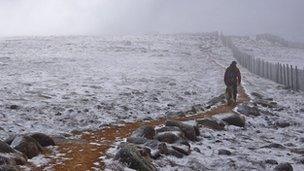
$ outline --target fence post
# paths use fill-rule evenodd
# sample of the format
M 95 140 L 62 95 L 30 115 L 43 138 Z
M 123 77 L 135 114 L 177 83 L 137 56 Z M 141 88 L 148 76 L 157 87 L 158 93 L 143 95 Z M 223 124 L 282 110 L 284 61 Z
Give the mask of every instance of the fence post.
M 299 88 L 299 78 L 298 69 L 296 65 L 295 67 L 295 75 L 296 83 L 295 81 L 296 86 L 295 84 L 295 89 L 298 90 Z
M 291 73 L 291 87 L 293 91 L 294 89 L 294 80 L 293 75 L 294 77 L 293 72 L 293 66 L 291 64 L 290 68 L 291 67 L 290 69 Z

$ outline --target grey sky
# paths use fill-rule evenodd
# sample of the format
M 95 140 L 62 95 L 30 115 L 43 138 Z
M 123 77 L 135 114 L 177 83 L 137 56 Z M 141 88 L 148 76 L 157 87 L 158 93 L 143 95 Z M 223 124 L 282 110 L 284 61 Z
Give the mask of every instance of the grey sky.
M 105 34 L 112 33 L 138 33 L 161 32 L 169 33 L 176 32 L 201 32 L 218 30 L 230 34 L 250 34 L 269 32 L 281 35 L 290 39 L 300 40 L 304 41 L 304 0 L 0 0 L 0 36 L 37 35 Z

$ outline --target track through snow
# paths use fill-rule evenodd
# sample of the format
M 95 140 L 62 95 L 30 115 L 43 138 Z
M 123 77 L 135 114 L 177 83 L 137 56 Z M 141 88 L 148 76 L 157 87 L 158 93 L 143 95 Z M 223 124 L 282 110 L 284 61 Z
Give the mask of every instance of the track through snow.
M 112 125 L 103 129 L 96 131 L 92 131 L 78 132 L 77 134 L 80 138 L 79 140 L 69 141 L 62 140 L 58 139 L 56 144 L 59 148 L 60 153 L 66 154 L 65 157 L 67 160 L 61 162 L 61 159 L 52 161 L 49 165 L 43 167 L 51 167 L 58 171 L 88 170 L 100 170 L 104 168 L 103 158 L 100 156 L 104 156 L 107 150 L 113 145 L 115 141 L 124 139 L 128 137 L 132 132 L 138 128 L 143 125 L 148 125 L 155 126 L 160 125 L 165 123 L 167 119 L 165 118 L 158 118 L 160 119 L 149 121 L 140 121 L 136 122 L 124 123 L 121 125 Z M 236 106 L 229 106 L 225 104 L 221 104 L 213 107 L 211 109 L 205 112 L 200 113 L 193 115 L 183 115 L 170 118 L 171 119 L 182 121 L 197 120 L 195 119 L 210 117 L 214 115 L 219 114 L 230 112 L 234 112 L 233 110 Z M 238 100 L 237 104 L 240 104 L 244 102 L 248 102 L 250 99 L 246 93 L 244 88 L 240 85 L 239 90 Z M 208 57 L 209 62 L 214 63 L 224 68 L 223 65 Z

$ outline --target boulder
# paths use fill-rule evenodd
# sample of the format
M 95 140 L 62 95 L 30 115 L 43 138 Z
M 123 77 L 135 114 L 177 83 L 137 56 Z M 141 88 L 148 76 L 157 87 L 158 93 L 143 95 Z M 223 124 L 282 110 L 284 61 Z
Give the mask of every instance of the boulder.
M 218 154 L 221 155 L 231 155 L 232 153 L 228 150 L 224 149 L 220 149 L 219 151 L 218 149 Z
M 267 159 L 266 158 L 265 163 L 273 165 L 277 165 L 278 163 L 276 160 L 272 159 Z
M 20 168 L 16 167 L 18 166 L 10 165 L 1 165 L 0 167 L 0 171 L 20 171 Z
M 274 168 L 274 171 L 293 171 L 293 168 L 291 164 L 289 163 L 282 163 L 278 165 Z
M 13 153 L 16 151 L 12 148 L 6 143 L 0 140 L 0 153 Z
M 237 109 L 238 112 L 247 116 L 260 116 L 260 112 L 258 108 L 255 106 L 252 107 L 247 104 L 241 104 L 243 105 L 239 105 Z
M 156 133 L 166 132 L 171 131 L 178 131 L 182 132 L 182 131 L 179 127 L 173 126 L 166 126 L 156 129 Z
M 245 125 L 245 117 L 241 115 L 233 113 L 226 113 L 224 114 L 220 114 L 213 116 L 216 118 L 221 120 L 228 125 L 232 125 L 240 127 L 244 127 Z
M 127 140 L 128 143 L 137 144 L 143 144 L 147 142 L 147 139 L 142 137 L 128 137 Z
M 181 139 L 182 133 L 180 132 L 161 132 L 163 133 L 158 133 L 155 137 L 155 139 L 161 142 L 165 142 L 171 144 L 176 142 Z
M 206 118 L 197 120 L 197 122 L 198 124 L 211 129 L 218 130 L 224 130 L 225 126 L 225 125 L 222 121 L 215 118 L 211 118 L 213 117 L 209 118 Z
M 275 124 L 275 126 L 279 128 L 283 128 L 291 126 L 291 123 L 289 121 L 285 121 L 281 120 L 280 121 L 276 121 Z
M 153 139 L 155 135 L 155 132 L 154 127 L 150 126 L 141 126 L 141 127 L 137 129 L 132 133 L 131 137 L 143 137 L 149 139 Z
M 16 151 L 17 152 L 5 154 L 4 153 L 0 153 L 0 157 L 2 161 L 3 162 L 7 164 L 12 164 L 15 165 L 13 164 L 21 165 L 25 165 L 27 161 L 27 157 L 21 153 Z M 10 161 L 7 163 L 6 162 L 6 161 Z
M 196 141 L 197 139 L 196 133 L 197 135 L 197 133 L 194 127 L 194 126 L 186 124 L 183 123 L 179 121 L 174 121 L 170 120 L 165 123 L 166 126 L 175 126 L 180 128 L 185 135 L 185 137 L 192 141 Z
M 53 146 L 55 145 L 55 143 L 53 139 L 49 136 L 42 133 L 33 133 L 29 135 L 31 137 L 35 139 L 42 147 Z
M 41 153 L 41 145 L 33 138 L 29 136 L 23 135 L 24 136 L 19 135 L 21 136 L 17 136 L 11 144 L 11 147 L 21 152 L 26 155 L 30 159 L 36 156 Z
M 153 165 L 151 161 L 141 156 L 140 152 L 139 152 L 135 146 L 128 144 L 124 144 L 120 150 L 116 153 L 114 160 L 117 160 L 122 163 L 128 166 L 129 168 L 140 171 L 156 171 L 156 169 L 154 165 Z
M 189 155 L 191 153 L 190 148 L 191 147 L 184 144 L 175 144 L 177 145 L 172 145 L 172 148 L 177 151 L 185 155 Z

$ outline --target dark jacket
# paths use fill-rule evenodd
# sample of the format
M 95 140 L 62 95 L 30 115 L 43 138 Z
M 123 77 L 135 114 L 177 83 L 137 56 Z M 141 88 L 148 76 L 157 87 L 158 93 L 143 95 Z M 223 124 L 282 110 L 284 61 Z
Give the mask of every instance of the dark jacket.
M 224 77 L 224 81 L 226 85 L 226 86 L 230 86 L 240 84 L 241 82 L 241 75 L 239 70 L 236 66 L 230 65 L 232 66 L 229 66 L 226 70 Z

